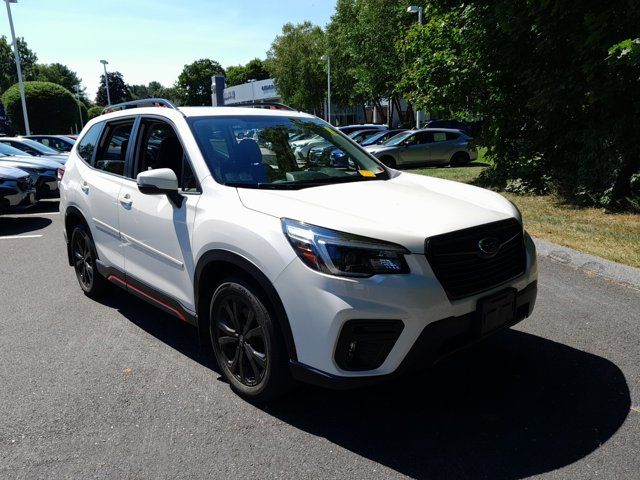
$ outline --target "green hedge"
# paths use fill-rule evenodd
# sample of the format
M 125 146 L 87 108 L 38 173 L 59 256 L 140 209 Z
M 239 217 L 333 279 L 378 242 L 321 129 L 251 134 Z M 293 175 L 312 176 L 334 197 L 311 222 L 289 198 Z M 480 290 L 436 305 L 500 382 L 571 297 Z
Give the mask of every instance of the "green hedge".
M 88 118 L 91 119 L 96 117 L 99 116 L 104 108 L 103 106 L 99 106 L 95 105 L 97 106 L 93 106 L 88 109 Z
M 59 134 L 71 132 L 75 125 L 79 125 L 79 115 L 77 101 L 71 92 L 59 85 L 48 82 L 30 81 L 32 82 L 24 82 L 26 101 L 31 133 L 36 134 Z M 4 104 L 9 123 L 16 132 L 25 133 L 24 123 L 19 86 L 15 84 L 5 91 L 2 97 L 2 103 Z

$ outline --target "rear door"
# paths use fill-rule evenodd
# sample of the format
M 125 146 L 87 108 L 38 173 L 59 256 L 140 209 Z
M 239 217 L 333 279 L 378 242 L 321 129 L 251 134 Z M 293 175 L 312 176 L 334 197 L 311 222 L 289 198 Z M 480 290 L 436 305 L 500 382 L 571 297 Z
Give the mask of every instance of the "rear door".
M 76 162 L 79 169 L 79 184 L 77 190 L 80 196 L 80 202 L 84 205 L 82 209 L 90 222 L 99 260 L 108 266 L 122 270 L 124 266 L 124 256 L 120 238 L 117 202 L 125 173 L 125 163 L 128 152 L 129 140 L 134 122 L 134 118 L 126 118 L 104 123 L 104 127 L 94 130 L 93 126 L 78 145 L 77 152 L 86 162 Z
M 194 257 L 191 248 L 192 231 L 197 205 L 200 198 L 200 189 L 187 155 L 173 125 L 161 117 L 143 117 L 137 130 L 136 141 L 130 177 L 123 183 L 118 204 L 121 235 L 125 245 L 125 269 L 128 283 L 140 283 L 141 288 L 150 287 L 149 291 L 163 294 L 190 311 L 195 311 L 193 295 L 193 281 L 195 270 Z M 139 191 L 135 178 L 139 172 L 157 168 L 171 168 L 176 174 L 180 187 L 181 205 L 176 204 L 164 194 L 144 194 Z M 164 305 L 173 303 L 163 300 Z
M 433 163 L 448 163 L 455 150 L 453 136 L 457 138 L 457 134 L 449 134 L 444 131 L 435 131 L 433 134 L 433 142 L 430 147 L 431 153 L 431 159 Z

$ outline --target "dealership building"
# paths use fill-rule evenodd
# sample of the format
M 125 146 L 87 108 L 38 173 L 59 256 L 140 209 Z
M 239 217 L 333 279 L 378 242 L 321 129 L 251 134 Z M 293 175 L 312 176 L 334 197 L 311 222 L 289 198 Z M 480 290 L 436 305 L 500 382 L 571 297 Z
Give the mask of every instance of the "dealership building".
M 223 92 L 224 104 L 240 106 L 244 104 L 255 102 L 282 102 L 275 85 L 273 79 L 266 79 L 247 83 L 231 87 L 224 88 Z M 372 107 L 366 106 L 363 110 L 362 106 L 343 107 L 337 108 L 332 101 L 331 116 L 331 123 L 334 125 L 343 125 L 367 123 L 382 117 L 374 114 Z M 395 111 L 393 125 L 399 124 L 399 119 Z M 382 106 L 385 113 L 388 108 L 388 103 L 383 101 Z M 324 118 L 323 112 L 309 112 L 317 115 Z

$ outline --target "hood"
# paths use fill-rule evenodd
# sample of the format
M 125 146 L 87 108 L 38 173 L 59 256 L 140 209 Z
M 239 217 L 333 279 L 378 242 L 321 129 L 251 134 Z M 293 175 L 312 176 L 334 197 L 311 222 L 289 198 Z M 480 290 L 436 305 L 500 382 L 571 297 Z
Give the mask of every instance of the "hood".
M 41 157 L 3 156 L 5 157 L 0 157 L 0 166 L 10 166 L 20 168 L 21 166 L 35 168 L 44 168 L 52 170 L 57 170 L 61 166 L 60 162 Z
M 395 172 L 396 176 L 389 180 L 355 182 L 291 190 L 238 189 L 239 198 L 247 208 L 280 218 L 288 218 L 327 228 L 400 244 L 415 253 L 424 253 L 426 238 L 440 234 L 513 217 L 519 219 L 519 214 L 513 205 L 497 193 L 456 182 L 412 174 Z
M 57 154 L 55 155 L 46 155 L 38 157 L 37 158 L 45 159 L 48 160 L 53 161 L 61 165 L 65 164 L 68 158 L 68 154 Z
M 10 166 L 4 166 L 0 163 L 0 179 L 9 180 L 16 180 L 28 176 L 28 173 L 24 171 L 14 167 Z

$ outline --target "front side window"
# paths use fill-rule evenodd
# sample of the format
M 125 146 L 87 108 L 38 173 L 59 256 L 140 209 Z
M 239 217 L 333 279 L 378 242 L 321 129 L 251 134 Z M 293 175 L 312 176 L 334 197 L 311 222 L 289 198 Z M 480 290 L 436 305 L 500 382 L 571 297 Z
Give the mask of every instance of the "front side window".
M 124 175 L 125 167 L 126 154 L 133 125 L 133 120 L 107 124 L 98 147 L 95 162 L 95 168 L 117 175 Z
M 384 145 L 388 146 L 392 146 L 399 145 L 407 140 L 414 135 L 412 132 L 404 132 L 396 135 L 387 140 L 384 144 Z
M 353 181 L 384 180 L 389 178 L 386 170 L 376 161 L 323 121 L 313 118 L 262 116 L 227 116 L 195 117 L 188 120 L 208 167 L 219 183 L 240 187 L 284 189 L 298 188 Z M 304 148 L 306 141 L 314 146 L 308 157 L 294 155 L 294 149 Z M 309 140 L 293 140 L 301 137 Z
M 177 177 L 180 189 L 185 192 L 198 192 L 198 186 L 194 173 L 176 133 L 172 126 L 162 121 L 144 120 L 141 125 L 141 131 L 140 135 L 141 141 L 136 161 L 136 175 L 143 171 L 161 168 L 169 168 L 173 170 Z
M 92 126 L 82 138 L 79 142 L 76 151 L 79 156 L 86 162 L 90 164 L 99 138 L 100 132 L 103 124 L 99 123 Z

